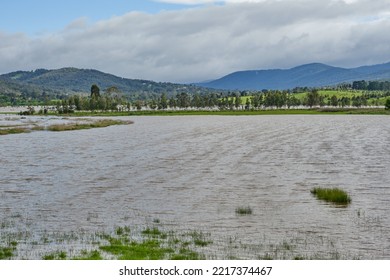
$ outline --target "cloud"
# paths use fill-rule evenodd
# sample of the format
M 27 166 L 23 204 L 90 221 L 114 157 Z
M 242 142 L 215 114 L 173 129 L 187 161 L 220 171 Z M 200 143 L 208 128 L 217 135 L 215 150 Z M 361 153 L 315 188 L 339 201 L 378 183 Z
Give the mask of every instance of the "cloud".
M 320 62 L 347 67 L 368 64 L 390 61 L 388 50 L 390 39 L 387 35 L 390 25 L 388 2 L 379 0 L 374 1 L 362 0 L 349 3 L 342 1 L 264 1 L 257 3 L 238 3 L 230 5 L 197 7 L 178 11 L 166 11 L 155 14 L 133 12 L 89 25 L 86 19 L 80 19 L 71 23 L 59 33 L 33 37 L 20 34 L 8 34 L 0 33 L 0 72 L 5 73 L 13 70 L 43 68 L 58 68 L 68 66 L 84 68 L 94 68 L 124 77 L 150 79 L 158 81 L 193 82 L 217 78 L 234 71 L 250 69 L 286 68 L 305 63 Z

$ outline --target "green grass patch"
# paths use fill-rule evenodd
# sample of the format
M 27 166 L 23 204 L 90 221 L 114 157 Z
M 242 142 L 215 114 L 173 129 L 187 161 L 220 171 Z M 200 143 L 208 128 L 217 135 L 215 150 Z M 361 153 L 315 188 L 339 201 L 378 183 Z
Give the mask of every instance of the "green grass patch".
M 18 243 L 17 241 L 8 241 L 6 247 L 4 247 L 0 246 L 0 260 L 9 259 L 11 259 L 11 256 L 12 258 L 15 250 L 16 250 Z
M 47 254 L 42 257 L 43 260 L 65 260 L 67 259 L 67 255 L 66 252 L 62 251 L 57 251 L 59 252 L 50 253 L 52 254 Z
M 103 260 L 103 258 L 101 254 L 98 250 L 89 251 L 83 250 L 79 256 L 73 258 L 73 260 Z
M 121 239 L 110 238 L 110 245 L 105 246 L 101 246 L 100 249 L 106 252 L 117 256 L 119 260 L 159 260 L 166 259 L 166 255 L 175 252 L 170 248 L 165 248 L 161 246 L 161 242 L 155 239 L 151 240 L 145 240 L 141 242 L 129 241 L 119 240 Z
M 17 249 L 14 247 L 0 247 L 0 260 L 10 259 L 13 255 L 13 252 Z
M 238 207 L 235 209 L 235 213 L 239 215 L 249 215 L 253 214 L 253 211 L 251 207 L 247 206 L 245 207 Z
M 149 227 L 140 232 L 142 237 L 133 238 L 130 234 L 130 228 L 126 227 L 118 227 L 115 231 L 115 235 L 105 235 L 101 237 L 109 243 L 106 245 L 100 246 L 98 251 L 94 253 L 86 253 L 76 259 L 100 259 L 102 252 L 113 255 L 113 258 L 120 260 L 152 260 L 175 259 L 182 259 L 186 260 L 201 259 L 201 255 L 189 247 L 191 243 L 187 243 L 185 239 L 180 239 L 172 232 L 164 232 L 156 227 L 150 228 Z M 206 244 L 206 240 L 201 240 L 202 234 L 196 235 L 202 244 Z M 206 245 L 198 245 L 202 247 Z M 208 244 L 212 242 L 207 242 Z
M 352 201 L 348 194 L 344 191 L 338 188 L 313 188 L 310 192 L 318 198 L 318 199 L 338 204 L 348 204 Z

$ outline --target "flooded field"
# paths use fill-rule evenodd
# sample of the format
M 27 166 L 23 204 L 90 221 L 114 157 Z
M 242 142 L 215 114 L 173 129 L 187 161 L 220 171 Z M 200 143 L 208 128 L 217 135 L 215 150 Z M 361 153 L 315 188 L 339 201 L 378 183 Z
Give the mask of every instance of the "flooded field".
M 181 232 L 197 230 L 207 234 L 212 243 L 202 249 L 209 258 L 262 258 L 267 254 L 273 258 L 296 258 L 390 259 L 390 124 L 388 116 L 291 116 L 233 116 L 130 117 L 134 124 L 87 130 L 52 133 L 45 131 L 0 136 L 0 243 L 13 233 L 19 243 L 16 258 L 34 259 L 55 248 L 69 249 L 69 243 L 43 242 L 44 237 L 77 235 L 75 246 L 80 246 L 80 239 L 101 231 L 109 232 L 119 225 L 142 230 L 158 223 L 159 228 L 169 231 Z M 346 207 L 339 207 L 316 199 L 310 192 L 313 187 L 340 188 L 348 192 L 353 202 Z M 236 210 L 241 207 L 249 207 L 252 212 L 247 215 L 239 215 Z M 28 238 L 20 238 L 24 233 Z

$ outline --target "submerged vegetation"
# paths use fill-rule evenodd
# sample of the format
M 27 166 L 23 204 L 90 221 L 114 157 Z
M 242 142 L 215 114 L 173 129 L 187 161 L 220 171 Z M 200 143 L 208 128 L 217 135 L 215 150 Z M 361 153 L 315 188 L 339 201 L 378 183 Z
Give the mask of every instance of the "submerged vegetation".
M 66 124 L 52 125 L 46 128 L 48 129 L 46 130 L 59 132 L 60 131 L 79 130 L 83 129 L 100 128 L 115 125 L 131 124 L 133 122 L 127 121 L 114 120 L 106 119 L 102 119 L 104 120 L 99 120 L 91 122 L 83 123 L 74 123 Z
M 0 129 L 0 135 L 17 134 L 23 133 L 30 132 L 30 130 L 26 128 L 14 127 L 10 127 L 8 128 Z
M 326 232 L 309 230 L 295 231 L 286 231 L 283 236 L 264 235 L 261 227 L 255 238 L 248 238 L 244 230 L 242 234 L 232 233 L 210 232 L 197 228 L 188 228 L 182 224 L 173 224 L 159 219 L 159 224 L 155 223 L 153 217 L 148 216 L 144 223 L 133 225 L 127 223 L 107 228 L 101 231 L 87 231 L 83 230 L 63 231 L 35 231 L 27 221 L 25 214 L 14 212 L 0 221 L 0 259 L 25 260 L 127 260 L 189 260 L 210 259 L 231 260 L 248 259 L 286 260 L 301 259 L 350 259 L 383 258 L 380 252 L 373 256 L 371 248 L 363 248 L 357 251 L 349 247 L 336 237 L 330 235 Z M 358 231 L 365 231 L 369 230 L 375 233 L 383 226 L 380 217 L 374 216 L 360 208 L 353 212 L 351 218 Z
M 318 198 L 318 199 L 338 204 L 347 204 L 351 202 L 351 199 L 348 194 L 344 191 L 338 188 L 313 188 L 310 192 Z
M 32 131 L 43 131 L 43 130 L 56 132 L 65 131 L 77 130 L 97 128 L 101 128 L 110 126 L 115 125 L 125 125 L 132 124 L 132 121 L 128 121 L 107 119 L 77 119 L 71 122 L 59 124 L 55 124 L 47 126 L 48 127 L 40 126 L 37 122 L 33 122 L 26 125 L 25 126 L 21 125 L 13 125 L 0 127 L 0 135 L 17 134 L 24 133 L 28 133 Z
M 12 241 L 4 247 L 0 246 L 0 260 L 6 259 L 10 259 L 13 256 L 15 249 L 16 251 L 17 243 L 16 241 Z
M 245 206 L 247 207 L 237 207 L 235 211 L 236 214 L 241 215 L 251 215 L 253 212 L 252 208 L 249 206 Z
M 0 259 L 32 259 L 55 260 L 182 260 L 223 259 L 282 259 L 286 260 L 301 259 L 350 259 L 358 258 L 345 250 L 339 251 L 335 241 L 327 237 L 321 236 L 314 236 L 312 232 L 291 238 L 287 237 L 280 242 L 262 237 L 256 240 L 246 241 L 240 239 L 236 236 L 214 239 L 211 234 L 199 230 L 179 231 L 168 230 L 161 227 L 146 228 L 142 230 L 126 226 L 122 227 L 116 227 L 111 233 L 101 232 L 55 232 L 51 233 L 45 232 L 37 239 L 35 234 L 26 231 L 18 233 L 6 233 L 6 224 L 0 233 Z

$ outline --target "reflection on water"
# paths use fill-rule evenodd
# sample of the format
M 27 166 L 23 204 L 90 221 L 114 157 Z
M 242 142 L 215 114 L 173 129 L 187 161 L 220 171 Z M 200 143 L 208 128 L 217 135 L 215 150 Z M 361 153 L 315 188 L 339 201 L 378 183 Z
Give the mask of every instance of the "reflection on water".
M 1 156 L 0 161 L 0 217 L 3 221 L 17 216 L 14 228 L 28 226 L 32 232 L 74 230 L 96 231 L 110 229 L 116 225 L 143 226 L 146 222 L 157 218 L 175 229 L 200 229 L 211 233 L 214 238 L 235 237 L 247 243 L 259 244 L 265 239 L 279 243 L 304 236 L 306 245 L 303 250 L 315 251 L 308 240 L 313 237 L 331 241 L 336 249 L 348 250 L 350 255 L 365 259 L 390 259 L 389 221 L 390 201 L 389 183 L 390 141 L 390 122 L 387 116 L 243 116 L 237 117 L 197 116 L 193 117 L 130 117 L 135 123 L 129 126 L 115 126 L 102 129 L 56 133 L 38 132 L 0 137 Z M 337 208 L 317 200 L 310 193 L 310 188 L 317 187 L 339 187 L 347 191 L 352 198 L 352 204 L 346 208 Z M 240 216 L 235 213 L 235 208 L 249 206 L 254 210 L 252 215 Z

